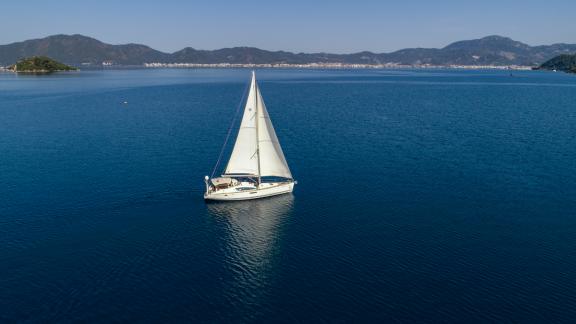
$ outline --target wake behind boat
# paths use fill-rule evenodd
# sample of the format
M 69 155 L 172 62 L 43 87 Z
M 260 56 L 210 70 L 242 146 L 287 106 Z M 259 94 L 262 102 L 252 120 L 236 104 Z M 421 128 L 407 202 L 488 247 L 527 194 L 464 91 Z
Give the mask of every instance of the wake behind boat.
M 295 183 L 280 145 L 272 124 L 255 78 L 255 74 L 253 71 L 249 93 L 245 105 L 242 119 L 234 147 L 224 173 L 220 177 L 212 178 L 205 176 L 206 191 L 203 197 L 207 200 L 245 200 L 272 196 L 292 192 Z

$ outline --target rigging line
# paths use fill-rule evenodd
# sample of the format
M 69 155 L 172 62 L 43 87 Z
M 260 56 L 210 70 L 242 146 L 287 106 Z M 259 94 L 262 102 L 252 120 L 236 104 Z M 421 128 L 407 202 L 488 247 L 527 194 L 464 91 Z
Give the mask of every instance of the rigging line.
M 228 130 L 226 138 L 222 147 L 219 154 L 218 159 L 212 171 L 210 178 L 213 178 L 216 171 L 220 163 L 226 146 L 231 134 L 233 128 L 240 111 L 245 98 L 250 87 L 251 83 L 248 83 L 248 84 L 245 89 L 241 100 L 237 107 L 236 111 L 231 124 Z

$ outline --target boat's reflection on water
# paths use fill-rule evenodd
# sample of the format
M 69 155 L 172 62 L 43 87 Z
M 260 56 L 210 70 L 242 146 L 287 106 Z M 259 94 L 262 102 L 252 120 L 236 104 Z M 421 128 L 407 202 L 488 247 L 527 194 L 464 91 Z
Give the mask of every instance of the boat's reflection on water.
M 278 196 L 260 199 L 230 202 L 216 202 L 207 204 L 208 211 L 215 219 L 224 231 L 222 238 L 224 242 L 223 246 L 226 266 L 231 274 L 231 282 L 227 287 L 229 296 L 238 302 L 244 304 L 258 305 L 257 299 L 266 294 L 267 289 L 272 283 L 276 261 L 280 254 L 280 246 L 283 226 L 291 213 L 293 208 L 294 198 L 291 193 Z

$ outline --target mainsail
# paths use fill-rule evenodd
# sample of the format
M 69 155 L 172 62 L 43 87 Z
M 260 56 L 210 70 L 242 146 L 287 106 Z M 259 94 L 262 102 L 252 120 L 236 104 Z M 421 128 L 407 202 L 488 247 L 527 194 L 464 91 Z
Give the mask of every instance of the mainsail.
M 237 138 L 229 161 L 225 171 L 224 175 L 251 175 L 260 177 L 269 176 L 288 178 L 291 180 L 292 176 L 275 132 L 255 78 L 255 75 L 253 71 L 250 90 L 244 110 L 243 116 Z

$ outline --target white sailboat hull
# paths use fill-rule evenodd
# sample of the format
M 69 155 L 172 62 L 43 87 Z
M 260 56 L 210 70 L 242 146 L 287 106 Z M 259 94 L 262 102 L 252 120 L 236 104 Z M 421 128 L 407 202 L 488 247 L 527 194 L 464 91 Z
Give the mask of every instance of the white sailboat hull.
M 276 182 L 274 183 L 262 183 L 259 188 L 251 190 L 238 190 L 239 186 L 213 191 L 207 191 L 204 195 L 204 199 L 209 200 L 226 201 L 243 200 L 247 200 L 268 197 L 292 192 L 295 182 Z

